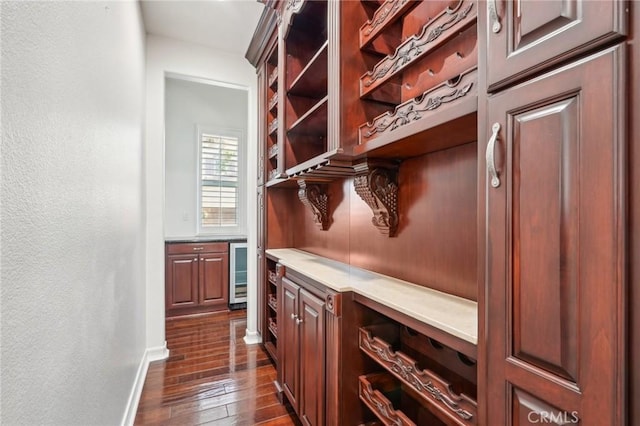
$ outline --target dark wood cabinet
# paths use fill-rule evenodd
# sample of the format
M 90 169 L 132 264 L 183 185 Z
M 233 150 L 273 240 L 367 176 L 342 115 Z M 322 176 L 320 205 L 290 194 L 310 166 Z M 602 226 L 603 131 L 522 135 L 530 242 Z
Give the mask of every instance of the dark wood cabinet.
M 264 346 L 276 361 L 282 392 L 305 424 L 368 424 L 377 418 L 385 424 L 521 425 L 557 422 L 602 425 L 633 425 L 639 409 L 630 407 L 640 388 L 640 375 L 631 358 L 640 351 L 640 316 L 634 314 L 637 290 L 638 230 L 637 150 L 638 83 L 638 3 L 625 1 L 547 1 L 479 0 L 265 1 L 278 20 L 252 62 L 259 69 L 261 134 L 258 242 Z M 476 302 L 475 340 L 466 340 L 403 314 L 409 302 L 391 307 L 352 290 L 340 293 L 316 275 L 279 256 L 287 248 L 320 257 L 310 268 L 311 272 L 335 260 Z M 428 396 L 420 396 L 383 357 L 418 371 Z M 186 284 L 176 293 L 179 303 L 192 304 L 193 284 Z M 180 277 L 193 276 L 193 267 L 188 258 L 176 259 Z M 342 300 L 336 309 L 330 301 L 334 296 Z
M 549 0 L 542 4 L 530 1 L 489 0 L 486 4 L 488 25 L 485 26 L 488 47 L 487 66 L 488 87 L 490 91 L 499 88 L 557 64 L 595 47 L 601 46 L 627 34 L 627 23 L 628 4 L 624 1 L 597 1 L 581 0 L 575 1 Z
M 199 303 L 198 294 L 198 285 L 199 259 L 198 255 L 186 254 L 175 254 L 173 255 L 167 255 L 166 264 L 166 306 L 167 310 L 172 309 L 195 306 Z
M 300 358 L 299 353 L 299 328 L 295 322 L 298 317 L 299 307 L 299 295 L 300 287 L 285 277 L 283 277 L 281 283 L 281 291 L 280 300 L 281 312 L 279 319 L 281 324 L 280 331 L 279 362 L 279 366 L 281 370 L 281 384 L 286 397 L 297 412 L 299 409 L 299 380 L 300 378 L 299 367 Z
M 165 275 L 165 293 L 166 317 L 227 309 L 228 301 L 229 279 L 228 244 L 229 243 L 170 243 L 166 244 Z
M 282 307 L 279 319 L 280 344 L 279 349 L 279 357 L 282 379 L 282 388 L 287 398 L 305 425 L 323 425 L 325 414 L 325 325 L 325 302 L 284 275 L 281 279 L 281 295 Z
M 624 319 L 625 175 L 625 98 L 624 93 L 625 47 L 618 45 L 493 96 L 488 99 L 485 141 L 481 148 L 486 152 L 488 175 L 486 184 L 487 224 L 486 248 L 487 384 L 488 424 L 532 424 L 544 413 L 579 419 L 587 425 L 623 424 L 623 400 L 620 393 L 625 381 L 624 346 Z
M 324 366 L 325 360 L 325 334 L 324 330 L 325 316 L 325 302 L 304 289 L 300 289 L 300 310 L 295 324 L 299 326 L 300 354 L 300 417 L 305 425 L 324 425 L 325 370 Z

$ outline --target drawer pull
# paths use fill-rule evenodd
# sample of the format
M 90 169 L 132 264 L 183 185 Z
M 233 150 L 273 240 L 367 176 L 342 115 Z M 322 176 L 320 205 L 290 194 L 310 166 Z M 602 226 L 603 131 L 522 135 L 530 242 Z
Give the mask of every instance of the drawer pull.
M 497 12 L 496 0 L 489 0 L 488 3 L 488 11 L 489 17 L 492 22 L 492 29 L 493 33 L 499 33 L 501 30 L 501 26 L 500 19 Z
M 204 247 L 193 247 L 193 250 L 196 251 L 200 251 L 204 249 Z
M 495 188 L 500 187 L 500 180 L 496 169 L 495 162 L 495 146 L 498 139 L 498 133 L 501 127 L 499 123 L 494 123 L 492 127 L 492 135 L 487 145 L 486 156 L 487 168 L 489 175 L 491 179 L 491 186 Z

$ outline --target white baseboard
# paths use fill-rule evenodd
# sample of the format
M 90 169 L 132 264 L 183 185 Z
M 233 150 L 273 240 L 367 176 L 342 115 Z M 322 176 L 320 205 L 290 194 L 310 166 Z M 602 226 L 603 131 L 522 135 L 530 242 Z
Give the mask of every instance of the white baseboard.
M 162 346 L 148 348 L 146 352 L 149 363 L 150 362 L 167 359 L 169 355 L 169 351 L 166 345 L 166 340 Z
M 248 329 L 246 329 L 245 336 L 243 339 L 245 343 L 249 345 L 252 344 L 257 344 L 262 342 L 262 339 L 260 333 L 256 331 L 251 331 Z
M 163 346 L 151 348 L 147 348 L 144 353 L 138 368 L 136 375 L 127 403 L 121 425 L 124 426 L 133 426 L 138 406 L 149 365 L 150 362 L 165 359 L 168 357 L 169 353 L 165 341 Z

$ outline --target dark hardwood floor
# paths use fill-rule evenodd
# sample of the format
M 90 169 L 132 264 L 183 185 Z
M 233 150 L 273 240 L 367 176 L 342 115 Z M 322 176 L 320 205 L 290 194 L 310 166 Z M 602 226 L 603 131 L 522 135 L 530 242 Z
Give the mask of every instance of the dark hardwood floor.
M 260 345 L 246 345 L 243 340 L 246 327 L 246 312 L 242 310 L 188 318 L 168 319 L 166 325 L 166 335 L 170 356 L 167 360 L 150 363 L 135 421 L 135 425 L 179 425 L 184 426 L 205 424 L 214 425 L 299 425 L 294 414 L 290 413 L 291 408 L 280 404 L 276 396 L 274 384 L 276 371 L 267 354 Z

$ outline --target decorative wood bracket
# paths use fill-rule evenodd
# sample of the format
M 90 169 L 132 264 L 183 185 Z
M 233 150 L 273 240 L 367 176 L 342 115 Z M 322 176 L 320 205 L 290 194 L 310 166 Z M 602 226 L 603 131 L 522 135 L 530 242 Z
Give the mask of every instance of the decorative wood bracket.
M 305 180 L 303 179 L 297 181 L 299 186 L 298 196 L 302 203 L 310 209 L 313 213 L 314 221 L 322 231 L 328 229 L 329 222 L 328 217 L 328 196 L 326 192 L 326 186 L 317 184 L 307 184 Z
M 355 191 L 365 202 L 371 209 L 373 213 L 372 223 L 380 232 L 391 237 L 395 236 L 399 220 L 397 209 L 398 190 L 397 177 L 397 173 L 399 166 L 398 162 L 366 159 L 368 160 L 354 165 L 354 169 L 356 174 L 354 181 Z

